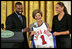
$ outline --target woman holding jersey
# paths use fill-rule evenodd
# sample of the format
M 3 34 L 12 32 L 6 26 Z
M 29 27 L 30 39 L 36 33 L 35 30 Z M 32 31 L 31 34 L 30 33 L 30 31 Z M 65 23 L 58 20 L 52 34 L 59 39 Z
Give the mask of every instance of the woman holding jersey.
M 30 37 L 33 41 L 34 34 L 36 33 L 33 29 L 33 27 L 37 28 L 43 25 L 44 24 L 45 24 L 44 27 L 45 25 L 48 29 L 46 30 L 50 31 L 51 31 L 51 30 L 48 24 L 43 22 L 42 19 L 42 13 L 39 9 L 35 9 L 37 10 L 34 10 L 32 15 L 33 17 L 36 21 L 35 23 L 34 21 L 34 23 L 30 25 Z M 33 46 L 34 45 L 31 45 L 31 49 Z

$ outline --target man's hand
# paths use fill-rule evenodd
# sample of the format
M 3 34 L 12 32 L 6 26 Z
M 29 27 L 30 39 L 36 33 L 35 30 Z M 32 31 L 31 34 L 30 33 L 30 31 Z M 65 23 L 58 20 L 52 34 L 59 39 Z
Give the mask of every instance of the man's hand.
M 35 32 L 37 31 L 32 31 L 30 35 L 31 36 L 37 33 Z
M 30 28 L 27 28 L 27 27 L 23 29 L 23 32 L 29 32 L 30 30 Z

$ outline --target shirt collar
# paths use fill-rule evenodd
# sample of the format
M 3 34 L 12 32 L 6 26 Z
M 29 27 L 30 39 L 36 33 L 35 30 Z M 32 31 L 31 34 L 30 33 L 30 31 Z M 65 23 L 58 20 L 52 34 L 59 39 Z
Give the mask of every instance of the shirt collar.
M 14 12 L 16 13 L 19 18 L 21 15 L 18 15 L 16 11 Z

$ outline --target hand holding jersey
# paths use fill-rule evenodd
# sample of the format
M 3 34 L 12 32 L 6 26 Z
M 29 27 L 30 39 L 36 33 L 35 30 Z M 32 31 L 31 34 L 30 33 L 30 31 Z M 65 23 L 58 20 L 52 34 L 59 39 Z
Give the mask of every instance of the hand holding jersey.
M 49 32 L 47 27 L 46 26 L 44 22 L 40 27 L 34 28 L 36 27 L 33 27 L 32 36 L 34 33 L 34 37 L 32 41 L 33 43 L 33 47 L 36 48 L 55 48 L 54 45 L 55 44 L 57 43 L 54 43 L 53 37 L 52 33 Z
M 31 31 L 30 37 L 31 36 L 37 33 L 36 32 L 36 31 Z M 48 27 L 48 23 L 47 25 L 48 29 L 47 27 L 47 31 L 51 31 L 53 30 L 49 27 Z

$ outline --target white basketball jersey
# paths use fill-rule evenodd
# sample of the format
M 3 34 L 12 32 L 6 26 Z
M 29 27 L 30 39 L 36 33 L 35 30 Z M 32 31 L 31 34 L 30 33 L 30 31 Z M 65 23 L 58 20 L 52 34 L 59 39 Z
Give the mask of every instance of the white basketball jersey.
M 53 36 L 52 33 L 51 34 L 48 30 L 47 32 L 47 28 L 44 22 L 40 27 L 34 28 L 36 27 L 33 27 L 33 31 L 36 31 L 36 34 L 34 34 L 34 38 L 33 39 L 35 47 L 36 48 L 54 48 Z

